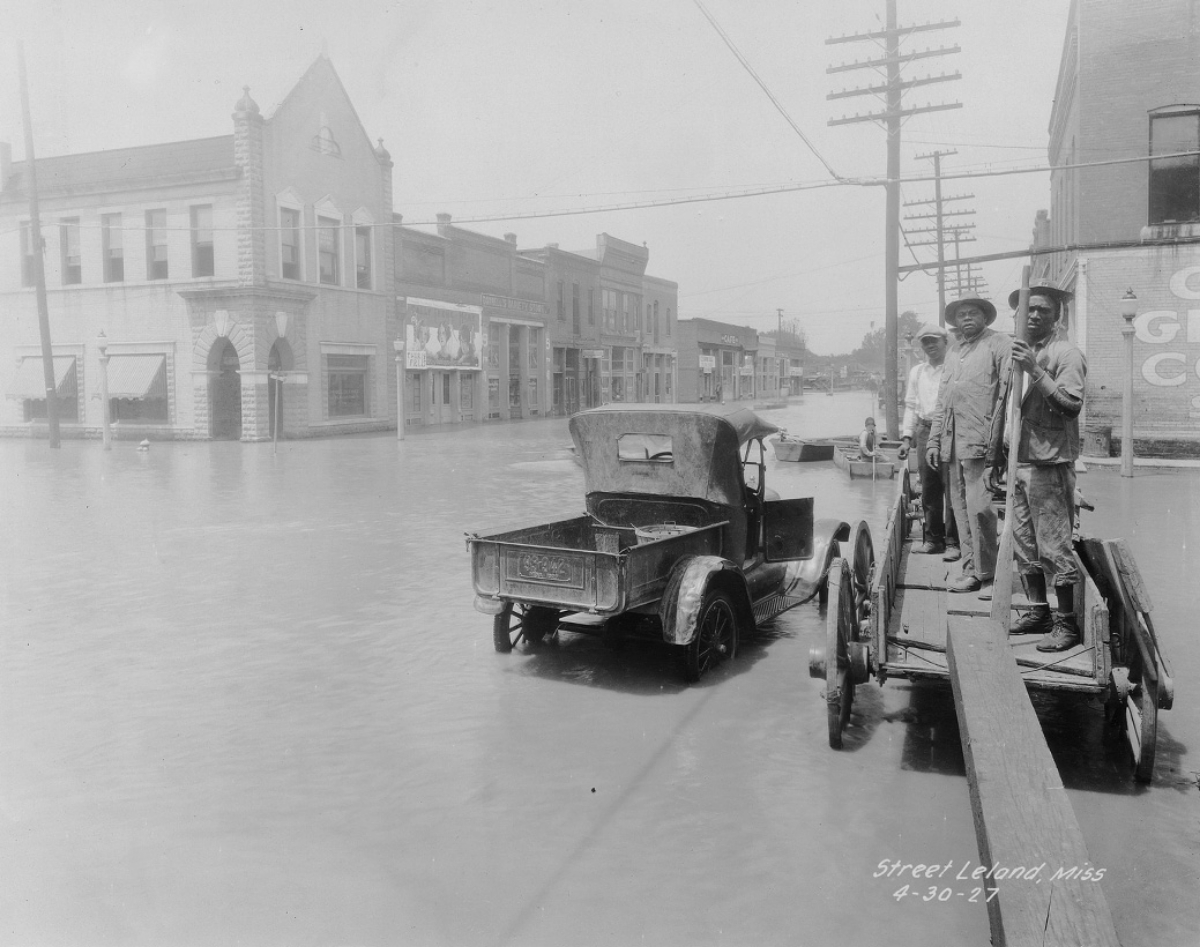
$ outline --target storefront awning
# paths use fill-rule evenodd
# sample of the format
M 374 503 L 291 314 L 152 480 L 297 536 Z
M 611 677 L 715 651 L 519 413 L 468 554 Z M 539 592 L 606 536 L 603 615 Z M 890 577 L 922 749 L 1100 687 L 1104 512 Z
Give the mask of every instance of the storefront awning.
M 166 396 L 165 361 L 164 355 L 125 355 L 110 357 L 107 372 L 108 395 L 110 399 L 127 399 L 160 398 Z
M 43 362 L 42 356 L 29 356 L 23 358 L 11 384 L 6 393 L 8 398 L 40 400 L 46 397 Z M 74 378 L 76 360 L 74 356 L 55 356 L 53 360 L 56 390 L 57 395 L 62 396 Z

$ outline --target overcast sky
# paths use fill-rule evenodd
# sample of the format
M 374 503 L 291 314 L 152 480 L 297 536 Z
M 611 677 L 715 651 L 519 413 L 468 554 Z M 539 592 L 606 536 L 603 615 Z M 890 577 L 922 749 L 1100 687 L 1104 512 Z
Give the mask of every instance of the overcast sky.
M 415 225 L 448 211 L 463 227 L 498 236 L 515 231 L 520 247 L 592 248 L 598 232 L 649 245 L 649 274 L 678 281 L 680 318 L 705 317 L 763 329 L 775 328 L 778 308 L 800 324 L 818 353 L 847 351 L 884 318 L 884 189 L 833 185 L 830 173 L 734 55 L 694 0 L 403 0 L 399 2 L 304 0 L 208 0 L 202 4 L 152 0 L 7 0 L 0 25 L 6 53 L 24 38 L 39 157 L 231 133 L 233 107 L 246 84 L 266 116 L 322 51 L 331 57 L 371 138 L 382 137 L 394 158 L 394 209 Z M 906 106 L 961 101 L 963 108 L 914 116 L 903 126 L 903 176 L 932 169 L 918 154 L 955 148 L 942 162 L 946 174 L 1045 166 L 1048 122 L 1066 25 L 1068 0 L 1003 0 L 999 3 L 898 0 L 900 25 L 960 19 L 959 28 L 917 34 L 903 44 L 908 51 L 958 44 L 962 53 L 916 61 L 905 68 L 906 79 L 960 70 L 963 79 L 911 89 Z M 702 0 L 705 7 L 825 162 L 843 177 L 883 177 L 886 135 L 876 123 L 829 127 L 829 119 L 883 108 L 873 97 L 827 101 L 827 93 L 880 81 L 870 70 L 828 75 L 827 66 L 882 54 L 872 43 L 825 45 L 826 38 L 882 28 L 885 0 Z M 975 241 L 963 253 L 1014 251 L 1028 246 L 1035 213 L 1049 204 L 1049 174 L 1041 172 L 946 182 L 944 194 L 974 194 L 954 207 L 974 210 Z M 0 68 L 0 137 L 24 155 L 15 56 Z M 799 186 L 805 190 L 724 200 L 539 218 L 532 215 Z M 915 273 L 900 284 L 900 307 L 936 319 L 937 293 L 933 277 Z M 1001 300 L 1020 283 L 1021 260 L 983 266 L 992 297 Z M 906 183 L 902 201 L 932 198 L 932 184 Z M 478 221 L 503 214 L 527 219 Z M 914 260 L 902 245 L 901 264 Z

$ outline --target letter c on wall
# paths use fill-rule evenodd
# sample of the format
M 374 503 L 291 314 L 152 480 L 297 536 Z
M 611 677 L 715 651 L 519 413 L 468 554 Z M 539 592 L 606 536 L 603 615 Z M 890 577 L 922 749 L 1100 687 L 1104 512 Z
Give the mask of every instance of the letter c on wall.
M 1186 383 L 1186 366 L 1184 371 L 1176 375 L 1169 377 L 1164 376 L 1157 371 L 1159 363 L 1170 360 L 1186 365 L 1186 356 L 1181 353 L 1168 352 L 1155 354 L 1146 359 L 1142 367 L 1142 375 L 1145 381 L 1156 387 L 1175 387 Z
M 1180 270 L 1173 274 L 1170 281 L 1170 289 L 1173 294 L 1182 299 L 1195 300 L 1200 299 L 1200 289 L 1192 289 L 1188 285 L 1190 279 L 1200 273 L 1200 266 L 1192 266 Z

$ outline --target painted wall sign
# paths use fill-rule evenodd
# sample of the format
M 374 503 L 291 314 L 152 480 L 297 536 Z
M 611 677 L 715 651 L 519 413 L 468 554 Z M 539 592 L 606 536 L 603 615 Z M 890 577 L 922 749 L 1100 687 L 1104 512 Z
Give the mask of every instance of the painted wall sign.
M 1141 359 L 1140 375 L 1146 383 L 1157 388 L 1173 388 L 1185 385 L 1188 381 L 1200 379 L 1200 308 L 1183 309 L 1157 309 L 1140 312 L 1133 321 L 1136 341 L 1155 346 L 1172 346 L 1170 351 L 1157 351 Z M 1189 266 L 1175 272 L 1169 282 L 1170 292 L 1178 299 L 1188 302 L 1200 301 L 1200 266 Z M 1190 398 L 1189 417 L 1200 418 L 1200 394 Z
M 405 337 L 406 367 L 410 369 L 442 368 L 456 370 L 480 370 L 482 366 L 482 350 L 485 342 L 481 327 L 481 317 L 478 311 L 430 306 L 409 301 L 406 307 Z

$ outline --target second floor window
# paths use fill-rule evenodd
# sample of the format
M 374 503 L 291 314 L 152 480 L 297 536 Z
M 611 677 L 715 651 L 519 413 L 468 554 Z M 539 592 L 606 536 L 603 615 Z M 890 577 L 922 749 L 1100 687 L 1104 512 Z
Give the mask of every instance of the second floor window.
M 26 221 L 20 223 L 21 271 L 21 286 L 26 287 L 34 286 L 35 281 L 34 271 L 35 263 L 31 222 Z
M 191 207 L 192 271 L 192 277 L 214 276 L 213 214 L 211 205 Z
M 1200 150 L 1200 108 L 1190 106 L 1185 109 L 1165 109 L 1150 116 L 1149 210 L 1148 224 L 1182 223 L 1200 220 L 1200 155 L 1194 154 L 1176 157 L 1156 157 Z
M 300 214 L 298 210 L 291 208 L 281 208 L 279 212 L 280 220 L 281 272 L 282 278 L 296 280 L 301 279 L 300 256 Z
M 356 285 L 358 289 L 372 290 L 371 247 L 371 228 L 366 226 L 357 226 L 355 230 L 355 243 Z
M 78 217 L 60 220 L 60 234 L 62 281 L 64 285 L 72 285 L 81 283 L 80 225 Z
M 164 279 L 168 277 L 166 214 L 165 209 L 146 211 L 145 219 L 147 263 L 147 278 L 151 280 Z
M 564 285 L 564 281 L 560 280 L 557 283 L 557 317 L 559 321 L 565 321 L 565 299 L 564 295 L 565 291 Z
M 119 282 L 124 280 L 124 260 L 122 223 L 120 214 L 106 214 L 101 216 L 101 232 L 105 282 Z
M 318 246 L 319 280 L 321 284 L 334 285 L 339 285 L 338 222 L 330 218 L 318 217 Z
M 588 288 L 588 325 L 595 325 L 595 320 L 594 297 L 595 292 L 594 288 Z

